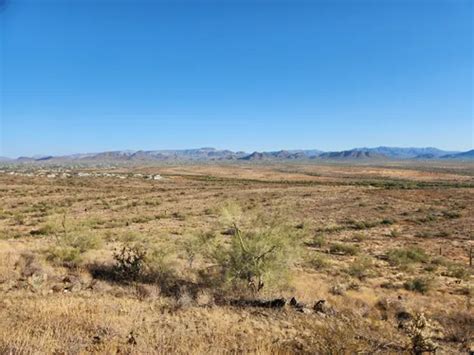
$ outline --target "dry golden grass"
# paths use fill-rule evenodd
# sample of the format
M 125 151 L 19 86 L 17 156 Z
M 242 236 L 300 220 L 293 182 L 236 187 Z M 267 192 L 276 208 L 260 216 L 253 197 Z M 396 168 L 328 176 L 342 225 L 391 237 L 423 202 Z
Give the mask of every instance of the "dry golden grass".
M 369 166 L 278 164 L 272 165 L 198 165 L 121 168 L 112 171 L 124 173 L 162 174 L 164 180 L 152 181 L 138 178 L 74 177 L 68 179 L 0 175 L 0 353 L 213 353 L 381 353 L 409 351 L 409 339 L 406 332 L 398 327 L 400 314 L 423 312 L 437 325 L 436 338 L 441 353 L 465 352 L 472 346 L 474 317 L 471 309 L 472 269 L 468 267 L 474 227 L 474 165 L 453 163 L 447 166 L 398 164 L 390 166 Z M 333 311 L 327 314 L 298 312 L 290 307 L 275 309 L 230 305 L 239 296 L 202 281 L 201 273 L 212 265 L 201 255 L 196 255 L 191 268 L 184 247 L 188 239 L 200 233 L 213 232 L 219 240 L 226 241 L 225 228 L 220 224 L 219 209 L 230 201 L 238 203 L 247 214 L 261 212 L 269 219 L 282 218 L 301 236 L 302 248 L 288 284 L 282 288 L 265 287 L 258 298 L 293 297 L 311 307 L 316 300 L 325 299 Z M 106 271 L 114 262 L 112 253 L 124 243 L 137 241 L 166 252 L 171 273 L 166 285 L 148 280 L 124 282 L 110 278 Z M 67 254 L 64 242 L 82 251 L 79 256 Z M 422 255 L 409 255 L 406 251 L 421 250 Z

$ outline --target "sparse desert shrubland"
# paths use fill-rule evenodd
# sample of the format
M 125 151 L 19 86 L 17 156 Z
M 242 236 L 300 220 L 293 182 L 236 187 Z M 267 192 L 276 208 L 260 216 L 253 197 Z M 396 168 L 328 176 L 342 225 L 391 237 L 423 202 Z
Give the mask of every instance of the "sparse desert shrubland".
M 309 353 L 331 354 L 374 353 L 421 353 L 427 351 L 450 354 L 473 351 L 474 315 L 472 309 L 472 251 L 474 232 L 474 166 L 469 163 L 433 163 L 400 163 L 388 165 L 290 164 L 215 163 L 107 168 L 77 168 L 66 174 L 36 175 L 33 168 L 22 174 L 0 173 L 0 353 L 14 354 L 33 353 Z

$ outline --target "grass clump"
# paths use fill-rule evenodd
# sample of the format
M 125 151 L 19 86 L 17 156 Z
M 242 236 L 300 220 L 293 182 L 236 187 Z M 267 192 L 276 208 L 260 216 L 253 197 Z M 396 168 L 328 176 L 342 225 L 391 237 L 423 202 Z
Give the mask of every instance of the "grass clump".
M 372 272 L 373 261 L 370 257 L 366 255 L 362 255 L 362 256 L 357 257 L 352 263 L 347 270 L 348 274 L 361 280 L 367 278 Z
M 53 234 L 55 231 L 55 229 L 53 225 L 49 224 L 46 224 L 37 229 L 32 230 L 30 233 L 30 235 L 35 236 L 43 236 Z
M 460 212 L 458 211 L 447 211 L 449 210 L 441 212 L 446 219 L 456 219 L 461 217 L 462 216 Z
M 350 220 L 348 222 L 352 229 L 359 230 L 369 229 L 374 227 L 378 225 L 379 223 L 376 221 L 358 221 Z
M 50 248 L 47 252 L 47 260 L 57 265 L 68 267 L 77 267 L 82 260 L 81 254 L 80 250 L 71 246 L 57 246 Z
M 57 265 L 74 268 L 78 266 L 82 260 L 82 257 L 87 251 L 100 248 L 102 244 L 102 239 L 94 234 L 66 234 L 58 238 L 58 244 L 48 249 L 46 253 L 49 261 Z
M 327 243 L 327 241 L 324 235 L 321 234 L 316 236 L 311 240 L 311 246 L 315 247 L 320 248 L 324 247 Z
M 462 280 L 468 280 L 471 274 L 470 270 L 464 266 L 455 264 L 452 264 L 448 266 L 447 275 L 450 277 L 456 278 Z
M 392 238 L 398 238 L 402 235 L 401 232 L 397 229 L 392 229 L 390 232 L 389 236 Z
M 361 242 L 367 239 L 367 236 L 365 234 L 361 233 L 357 233 L 355 234 L 354 234 L 352 238 L 353 240 L 353 241 L 357 242 Z
M 308 261 L 308 265 L 312 268 L 317 270 L 324 269 L 330 266 L 331 262 L 330 262 L 329 258 L 322 254 L 318 253 L 311 255 L 311 256 Z
M 196 235 L 190 236 L 183 242 L 183 249 L 189 268 L 192 268 L 195 261 L 199 256 L 204 257 L 209 257 L 215 247 L 216 242 L 216 238 L 215 234 L 211 233 L 201 233 Z
M 406 266 L 413 263 L 422 262 L 427 262 L 429 258 L 427 254 L 421 249 L 416 247 L 414 248 L 404 248 L 394 249 L 390 250 L 387 254 L 388 260 L 391 265 L 402 267 Z
M 331 254 L 356 255 L 359 251 L 359 250 L 356 246 L 348 244 L 338 243 L 333 243 L 332 245 L 331 243 L 329 250 Z

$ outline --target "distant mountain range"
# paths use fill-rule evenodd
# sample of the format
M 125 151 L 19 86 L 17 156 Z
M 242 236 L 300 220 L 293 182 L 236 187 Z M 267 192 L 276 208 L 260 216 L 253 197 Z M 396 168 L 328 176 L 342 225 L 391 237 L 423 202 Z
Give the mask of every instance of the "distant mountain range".
M 388 159 L 388 156 L 378 153 L 374 151 L 353 149 L 353 150 L 344 151 L 336 152 L 329 152 L 323 153 L 318 156 L 319 159 L 338 160 L 379 160 Z
M 450 159 L 464 159 L 468 160 L 470 159 L 474 159 L 474 150 L 469 150 L 469 151 L 458 153 L 445 155 L 443 158 Z
M 132 162 L 154 162 L 167 161 L 171 162 L 188 161 L 281 161 L 308 160 L 361 161 L 402 160 L 431 160 L 435 159 L 446 160 L 474 160 L 474 150 L 463 152 L 445 151 L 435 148 L 404 148 L 392 147 L 358 148 L 350 150 L 326 152 L 319 150 L 285 150 L 266 152 L 258 152 L 248 153 L 241 151 L 220 150 L 206 147 L 205 148 L 178 150 L 130 151 L 109 151 L 105 152 L 59 156 L 44 156 L 22 157 L 15 159 L 0 157 L 0 162 L 15 163 L 109 163 Z

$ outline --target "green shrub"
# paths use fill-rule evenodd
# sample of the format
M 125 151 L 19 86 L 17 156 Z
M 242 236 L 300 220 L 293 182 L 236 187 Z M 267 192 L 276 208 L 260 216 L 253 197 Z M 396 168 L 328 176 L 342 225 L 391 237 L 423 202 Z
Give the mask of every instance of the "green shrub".
M 421 248 L 412 247 L 414 248 L 404 248 L 394 249 L 390 250 L 387 254 L 389 263 L 396 266 L 406 266 L 409 264 L 419 262 L 425 262 L 429 259 L 427 255 Z
M 357 247 L 353 245 L 340 243 L 334 243 L 330 245 L 330 253 L 335 254 L 354 255 L 356 255 L 359 251 Z
M 432 279 L 424 277 L 417 277 L 413 279 L 406 281 L 404 284 L 405 289 L 412 291 L 417 292 L 424 294 L 428 292 L 431 288 L 433 283 Z
M 397 238 L 401 236 L 401 232 L 399 230 L 395 229 L 394 229 L 390 231 L 390 237 L 395 238 Z
M 309 266 L 315 269 L 323 269 L 329 266 L 330 262 L 328 258 L 325 255 L 318 253 L 311 256 L 308 261 Z
M 69 235 L 63 238 L 62 243 L 77 249 L 82 253 L 84 253 L 90 250 L 97 249 L 101 247 L 103 243 L 101 238 L 96 234 L 76 234 L 74 235 Z
M 255 294 L 261 291 L 265 285 L 274 286 L 282 283 L 286 280 L 298 246 L 296 238 L 291 234 L 294 229 L 283 224 L 268 220 L 258 215 L 243 215 L 239 206 L 229 206 L 222 211 L 223 220 L 227 222 L 227 226 L 231 232 L 230 245 L 216 248 L 215 258 L 223 273 L 226 280 L 235 286 L 247 288 Z M 241 224 L 251 226 L 245 231 L 241 229 Z
M 380 224 L 385 225 L 391 225 L 395 223 L 393 219 L 386 218 L 384 219 L 380 222 Z
M 447 266 L 449 265 L 449 261 L 445 258 L 441 256 L 435 256 L 437 257 L 433 257 L 430 262 L 435 265 L 440 266 Z
M 459 218 L 461 217 L 461 213 L 458 211 L 443 211 L 443 216 L 448 219 L 454 219 Z
M 361 279 L 361 280 L 367 277 L 371 274 L 373 264 L 372 260 L 369 256 L 365 255 L 356 258 L 352 263 L 347 270 L 347 273 L 352 276 Z
M 77 267 L 81 260 L 82 260 L 82 256 L 80 250 L 74 247 L 68 246 L 57 246 L 50 248 L 47 252 L 47 259 L 57 265 L 69 267 Z
M 467 268 L 461 265 L 452 264 L 448 266 L 448 276 L 463 280 L 468 280 L 471 274 L 470 270 Z
M 197 257 L 208 257 L 216 243 L 216 239 L 214 233 L 199 233 L 201 234 L 191 236 L 186 239 L 183 243 L 183 249 L 186 258 L 188 262 L 189 267 L 192 268 L 194 262 Z
M 82 260 L 82 255 L 86 252 L 92 249 L 97 249 L 102 243 L 101 238 L 96 235 L 81 234 L 77 235 L 67 234 L 60 237 L 59 238 L 56 245 L 48 249 L 46 253 L 48 260 L 58 265 L 69 267 L 77 267 Z
M 174 273 L 173 265 L 174 253 L 169 249 L 162 247 L 157 246 L 149 247 L 149 250 L 145 257 L 146 277 L 149 281 L 160 282 L 161 286 L 164 286 Z
M 350 221 L 350 223 L 353 229 L 359 230 L 368 229 L 375 227 L 377 224 L 377 222 L 371 221 Z
M 357 242 L 361 242 L 367 239 L 367 236 L 365 234 L 361 233 L 357 233 L 353 235 L 352 239 Z
M 323 237 L 325 236 L 321 234 L 314 237 L 311 243 L 312 246 L 319 248 L 321 248 L 325 246 L 327 242 L 325 237 Z
M 438 269 L 438 265 L 434 263 L 431 263 L 427 264 L 424 268 L 425 271 L 429 272 L 433 272 L 437 270 Z

